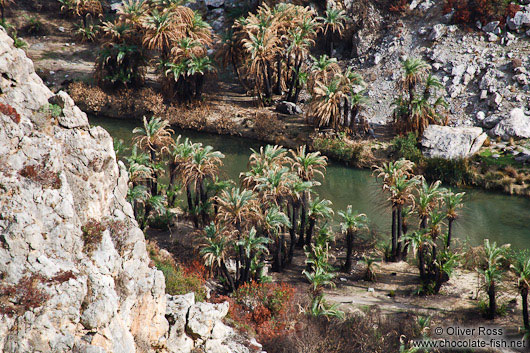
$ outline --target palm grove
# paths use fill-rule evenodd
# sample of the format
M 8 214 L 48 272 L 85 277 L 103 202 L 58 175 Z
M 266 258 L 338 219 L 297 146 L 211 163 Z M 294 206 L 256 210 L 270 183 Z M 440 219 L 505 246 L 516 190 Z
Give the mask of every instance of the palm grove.
M 320 199 L 315 188 L 325 176 L 326 158 L 303 147 L 290 151 L 278 146 L 269 146 L 251 152 L 248 172 L 243 172 L 238 182 L 218 178 L 224 155 L 211 147 L 174 137 L 166 120 L 154 117 L 135 130 L 136 143 L 127 159 L 130 179 L 129 198 L 141 227 L 167 227 L 174 216 L 173 208 L 181 206 L 202 234 L 201 252 L 207 265 L 230 292 L 250 281 L 264 281 L 264 260 L 271 259 L 273 271 L 283 271 L 292 261 L 296 247 L 304 249 L 307 265 L 304 273 L 311 285 L 311 314 L 341 316 L 340 312 L 323 300 L 323 287 L 333 284 L 334 211 L 330 200 Z M 333 56 L 334 40 L 342 35 L 346 18 L 343 11 L 328 7 L 321 18 L 309 7 L 281 3 L 271 8 L 264 3 L 255 12 L 238 18 L 217 45 L 216 57 L 221 64 L 231 67 L 241 84 L 255 95 L 261 105 L 270 105 L 277 98 L 297 103 L 304 89 L 310 94 L 308 115 L 316 126 L 356 132 L 360 121 L 360 113 L 366 101 L 366 82 L 351 68 L 343 68 Z M 163 92 L 168 101 L 188 102 L 201 98 L 206 75 L 214 70 L 213 62 L 206 53 L 216 45 L 216 38 L 199 13 L 186 6 L 186 0 L 123 0 L 114 18 L 96 25 L 96 18 L 104 12 L 99 0 L 60 0 L 65 11 L 83 19 L 78 32 L 87 40 L 101 39 L 102 46 L 96 62 L 96 79 L 101 86 L 134 87 L 143 84 L 149 65 L 154 66 Z M 426 294 L 438 293 L 458 265 L 461 255 L 454 247 L 454 222 L 458 219 L 464 195 L 440 187 L 440 182 L 429 183 L 422 177 L 413 174 L 414 164 L 406 159 L 377 166 L 376 173 L 388 198 L 391 217 L 390 241 L 384 257 L 389 261 L 407 260 L 412 253 L 421 281 L 420 292 Z M 420 135 L 430 123 L 444 124 L 446 103 L 437 92 L 443 85 L 429 73 L 431 67 L 421 60 L 410 58 L 403 62 L 403 77 L 398 84 L 399 94 L 394 103 L 394 123 L 398 132 Z M 486 240 L 478 269 L 483 278 L 483 288 L 488 298 L 488 317 L 494 318 L 497 311 L 496 297 L 508 262 L 516 278 L 523 305 L 524 328 L 529 329 L 527 297 L 530 286 L 530 261 L 527 253 L 513 253 Z M 346 272 L 351 271 L 356 236 L 368 226 L 368 218 L 350 207 L 337 213 L 345 240 L 346 249 L 341 269 Z M 325 54 L 315 57 L 311 55 L 320 34 L 325 38 Z M 373 259 L 365 258 L 368 279 L 374 280 Z

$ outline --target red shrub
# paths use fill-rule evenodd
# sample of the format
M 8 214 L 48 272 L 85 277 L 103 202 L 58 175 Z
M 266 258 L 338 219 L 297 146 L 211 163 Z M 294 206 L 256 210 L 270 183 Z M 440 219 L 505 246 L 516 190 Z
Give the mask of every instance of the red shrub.
M 55 276 L 51 278 L 48 282 L 53 283 L 53 282 L 58 283 L 60 284 L 70 280 L 71 279 L 75 279 L 77 278 L 75 274 L 74 275 L 72 271 L 59 271 Z
M 0 103 L 0 113 L 1 113 L 10 117 L 13 121 L 14 122 L 18 124 L 19 123 L 21 118 L 16 109 L 9 105 L 4 104 Z
M 60 189 L 62 185 L 61 179 L 59 178 L 59 174 L 46 169 L 44 166 L 38 165 L 27 165 L 18 172 L 21 176 L 29 179 L 40 184 L 45 187 L 50 187 L 54 189 Z
M 483 25 L 489 22 L 497 20 L 504 26 L 507 16 L 513 17 L 520 9 L 520 5 L 509 3 L 504 0 L 446 0 L 444 7 L 444 13 L 447 14 L 454 10 L 455 11 L 453 19 L 454 22 L 474 26 L 477 21 L 480 21 Z
M 389 11 L 395 13 L 402 13 L 407 9 L 408 5 L 408 1 L 406 0 L 393 0 L 391 1 L 390 2 Z
M 44 282 L 44 278 L 39 275 L 32 274 L 21 279 L 17 284 L 11 285 L 0 285 L 0 314 L 6 314 L 11 316 L 15 314 L 20 314 L 33 308 L 41 307 L 48 298 L 48 295 L 38 286 Z
M 259 284 L 255 282 L 243 285 L 233 293 L 231 298 L 223 296 L 217 297 L 214 301 L 218 302 L 227 301 L 230 303 L 229 316 L 241 329 L 248 330 L 250 329 L 256 332 L 260 341 L 264 341 L 284 334 L 294 328 L 294 324 L 290 318 L 295 311 L 294 299 L 295 289 L 287 284 L 283 283 L 271 283 Z

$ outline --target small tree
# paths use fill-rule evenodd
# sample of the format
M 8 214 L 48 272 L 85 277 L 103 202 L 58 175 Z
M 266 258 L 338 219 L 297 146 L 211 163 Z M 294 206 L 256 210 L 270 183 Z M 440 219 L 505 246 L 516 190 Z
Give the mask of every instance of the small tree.
M 498 283 L 502 280 L 503 274 L 503 270 L 501 266 L 501 261 L 505 259 L 506 249 L 510 245 L 506 245 L 499 247 L 497 246 L 496 242 L 490 243 L 489 239 L 485 239 L 484 242 L 485 264 L 484 268 L 479 269 L 479 271 L 483 276 L 484 284 L 484 288 L 489 299 L 487 318 L 493 320 L 495 317 L 497 310 L 497 304 L 496 300 L 497 288 Z
M 528 333 L 530 330 L 530 324 L 528 310 L 528 297 L 530 286 L 530 255 L 527 249 L 523 251 L 515 252 L 512 257 L 512 262 L 511 269 L 517 277 L 517 285 L 519 292 L 521 296 L 522 304 L 522 312 L 524 327 Z
M 348 205 L 346 211 L 342 211 L 338 213 L 342 220 L 341 224 L 342 230 L 346 235 L 346 239 L 347 249 L 346 258 L 342 271 L 349 273 L 351 269 L 353 248 L 355 237 L 358 231 L 364 228 L 368 228 L 368 217 L 364 214 L 358 214 L 354 212 L 352 206 Z
M 442 96 L 436 96 L 437 90 L 443 87 L 442 83 L 435 77 L 429 74 L 430 66 L 421 59 L 409 58 L 403 62 L 403 69 L 404 73 L 400 82 L 399 86 L 401 93 L 394 101 L 394 123 L 398 133 L 405 134 L 409 132 L 414 132 L 421 136 L 425 128 L 430 124 L 446 124 L 446 120 L 443 115 L 443 109 L 448 106 Z

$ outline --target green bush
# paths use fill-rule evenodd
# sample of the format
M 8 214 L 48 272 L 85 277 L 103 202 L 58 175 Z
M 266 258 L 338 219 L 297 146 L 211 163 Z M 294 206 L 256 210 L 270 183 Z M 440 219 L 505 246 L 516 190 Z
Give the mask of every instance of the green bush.
M 473 175 L 470 168 L 469 161 L 466 159 L 452 160 L 448 160 L 441 158 L 427 158 L 423 160 L 422 166 L 424 177 L 429 180 L 440 180 L 444 183 L 458 186 L 471 184 L 473 181 Z
M 412 132 L 405 136 L 398 136 L 393 139 L 391 143 L 395 152 L 398 154 L 399 158 L 404 158 L 417 163 L 421 161 L 423 157 L 421 151 L 418 147 L 417 136 Z
M 192 292 L 195 292 L 195 300 L 199 302 L 206 300 L 206 291 L 204 285 L 205 280 L 200 271 L 205 268 L 195 262 L 190 268 L 185 268 L 179 264 L 176 263 L 172 258 L 162 255 L 159 248 L 151 243 L 148 243 L 149 255 L 155 266 L 159 270 L 164 274 L 166 287 L 166 293 L 172 295 L 181 295 Z
M 363 148 L 362 144 L 356 144 L 352 145 L 347 143 L 341 139 L 335 138 L 316 138 L 313 142 L 314 149 L 320 151 L 324 154 L 334 159 L 347 162 L 355 163 L 360 161 Z

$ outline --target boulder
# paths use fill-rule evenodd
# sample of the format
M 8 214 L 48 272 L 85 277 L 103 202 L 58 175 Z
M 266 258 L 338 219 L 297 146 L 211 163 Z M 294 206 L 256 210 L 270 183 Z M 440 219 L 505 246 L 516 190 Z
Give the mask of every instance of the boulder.
M 497 29 L 500 23 L 500 21 L 492 21 L 494 22 L 490 22 L 484 26 L 482 28 L 483 31 L 488 33 L 493 32 Z
M 503 117 L 500 115 L 493 114 L 482 120 L 482 126 L 487 129 L 490 129 L 497 125 L 502 119 Z
M 519 108 L 515 108 L 510 112 L 510 116 L 505 119 L 501 120 L 493 129 L 489 131 L 489 135 L 496 137 L 500 137 L 504 140 L 508 140 L 511 138 L 530 138 L 530 117 L 524 114 L 523 109 Z
M 292 115 L 297 115 L 302 114 L 302 110 L 299 106 L 294 103 L 285 101 L 282 101 L 278 103 L 276 107 L 276 111 L 283 114 Z
M 225 1 L 223 0 L 204 0 L 205 5 L 210 8 L 218 8 L 224 6 Z
M 432 41 L 437 41 L 447 33 L 447 27 L 443 24 L 438 24 L 434 25 L 432 30 L 430 34 L 428 39 Z
M 530 12 L 528 12 L 518 11 L 514 16 L 513 18 L 508 18 L 506 23 L 509 29 L 512 30 L 518 30 L 523 27 L 526 27 L 530 25 Z
M 435 157 L 447 159 L 459 159 L 468 157 L 476 153 L 480 148 L 488 136 L 483 132 L 481 128 L 475 127 L 454 127 L 435 125 L 429 125 L 425 130 L 421 142 L 423 153 L 426 157 L 431 158 Z

